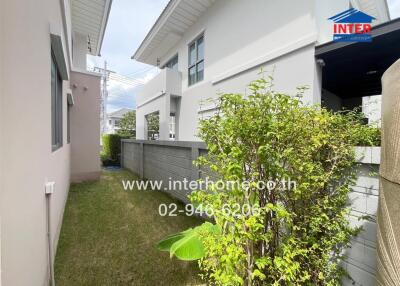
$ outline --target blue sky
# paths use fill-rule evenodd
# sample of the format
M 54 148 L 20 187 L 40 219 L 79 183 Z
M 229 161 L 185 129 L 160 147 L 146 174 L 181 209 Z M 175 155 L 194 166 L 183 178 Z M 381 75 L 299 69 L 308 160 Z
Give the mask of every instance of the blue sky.
M 121 75 L 127 76 L 123 82 L 120 80 L 110 80 L 108 87 L 109 93 L 109 98 L 107 108 L 109 112 L 124 107 L 135 108 L 135 97 L 140 86 L 129 79 L 133 78 L 143 83 L 148 81 L 157 73 L 157 69 L 130 59 L 130 58 L 136 50 L 168 2 L 168 0 L 114 0 L 110 14 L 101 52 L 102 57 L 88 57 L 88 63 L 89 67 L 98 66 L 102 67 L 105 59 L 107 61 L 109 69 Z M 400 17 L 400 0 L 387 0 L 392 19 Z
M 145 82 L 153 77 L 157 73 L 157 69 L 151 67 L 151 66 L 131 60 L 131 57 L 154 23 L 168 2 L 168 0 L 114 0 L 110 14 L 101 51 L 102 57 L 88 57 L 88 67 L 97 66 L 103 67 L 104 60 L 106 60 L 109 69 L 123 75 L 140 80 Z M 134 86 L 114 80 L 110 80 L 108 87 L 109 93 L 108 105 L 107 106 L 108 112 L 124 107 L 135 108 L 135 96 L 140 86 Z

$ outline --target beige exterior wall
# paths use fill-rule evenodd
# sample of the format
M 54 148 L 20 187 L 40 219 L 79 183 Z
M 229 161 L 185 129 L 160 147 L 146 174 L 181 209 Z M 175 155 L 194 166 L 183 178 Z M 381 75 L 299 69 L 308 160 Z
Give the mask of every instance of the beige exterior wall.
M 71 125 L 71 178 L 74 182 L 86 180 L 94 180 L 99 178 L 100 174 L 100 128 L 99 120 L 100 116 L 100 75 L 83 72 L 71 72 L 71 78 L 70 80 L 75 101 L 75 105 L 71 107 L 70 115 Z
M 65 88 L 64 93 L 63 147 L 54 152 L 51 151 L 51 90 L 50 65 L 51 61 L 50 36 L 50 29 L 60 32 L 65 47 L 67 46 L 64 37 L 60 1 L 44 0 L 40 5 L 35 1 L 2 0 L 1 14 L 0 18 L 4 28 L 1 34 L 1 63 L 2 85 L 0 123 L 2 135 L 0 153 L 2 168 L 0 207 L 1 223 L 1 246 L 2 286 L 35 285 L 46 285 L 48 274 L 48 256 L 46 232 L 46 201 L 44 191 L 45 181 L 55 181 L 55 192 L 51 197 L 51 222 L 53 247 L 55 250 L 66 198 L 69 188 L 70 166 L 70 147 L 66 140 L 66 112 L 67 106 Z M 69 83 L 64 81 L 64 87 L 69 87 Z M 64 48 L 64 54 L 68 54 Z
M 51 243 L 55 253 L 62 221 L 63 212 L 70 184 L 71 164 L 71 146 L 67 142 L 67 91 L 70 87 L 70 81 L 63 81 L 63 146 L 52 153 L 51 136 L 51 52 L 50 31 L 61 36 L 67 69 L 69 71 L 72 52 L 66 47 L 71 47 L 71 35 L 66 36 L 64 32 L 70 33 L 70 16 L 63 17 L 62 1 L 50 0 L 35 1 L 31 0 L 0 0 L 0 219 L 1 223 L 0 236 L 0 285 L 5 286 L 37 286 L 48 285 L 49 273 L 46 221 L 46 200 L 44 187 L 46 182 L 55 182 L 55 190 L 50 199 Z M 82 136 L 84 127 L 94 126 L 94 132 L 86 130 L 85 136 L 81 139 L 83 150 L 89 150 L 88 145 L 96 141 L 91 155 L 82 160 L 85 164 L 81 166 L 74 160 L 73 171 L 98 172 L 100 168 L 97 149 L 99 142 L 99 118 L 98 114 L 100 86 L 99 78 L 94 76 L 81 76 L 68 72 L 70 77 L 78 81 L 78 87 L 89 86 L 87 94 L 80 94 L 76 91 L 77 104 L 73 108 L 80 111 L 75 113 L 80 121 L 84 116 L 87 122 L 81 121 L 78 129 L 70 127 L 75 133 L 71 135 L 71 141 Z M 72 154 L 83 154 L 77 150 L 79 145 L 75 144 Z M 78 126 L 77 120 L 72 120 L 75 127 Z M 94 136 L 91 142 L 87 136 Z M 86 85 L 81 82 L 87 80 Z M 87 100 L 92 102 L 92 107 Z
M 1 121 L 3 117 L 2 115 L 4 111 L 3 94 L 3 67 L 2 69 L 3 63 L 3 45 L 0 44 L 0 150 L 3 150 L 4 146 L 3 141 L 3 130 L 2 126 Z M 1 216 L 2 212 L 2 206 L 1 202 L 3 197 L 2 194 L 4 188 L 3 183 L 3 160 L 0 159 L 0 286 L 2 286 L 2 229 L 2 220 Z M 3 16 L 4 6 L 3 1 L 0 1 L 0 40 L 3 39 L 4 29 Z

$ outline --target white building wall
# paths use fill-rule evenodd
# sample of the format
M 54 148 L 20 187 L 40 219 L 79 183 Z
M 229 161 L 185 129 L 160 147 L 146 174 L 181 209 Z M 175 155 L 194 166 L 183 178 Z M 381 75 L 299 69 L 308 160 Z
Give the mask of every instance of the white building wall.
M 351 3 L 353 7 L 362 11 L 376 18 L 376 19 L 377 20 L 373 21 L 372 25 L 377 25 L 387 21 L 390 19 L 389 11 L 387 3 L 387 0 L 350 0 Z
M 259 78 L 260 67 L 257 66 L 245 72 L 215 84 L 205 81 L 183 93 L 181 100 L 179 133 L 180 135 L 179 140 L 187 141 L 200 139 L 196 135 L 200 108 L 205 108 L 209 107 L 209 103 L 205 102 L 210 97 L 216 98 L 220 92 L 236 92 L 247 93 L 246 86 L 253 80 Z M 314 45 L 308 45 L 285 56 L 279 59 L 274 60 L 263 65 L 266 71 L 267 76 L 271 70 L 274 70 L 273 74 L 275 89 L 283 92 L 287 92 L 294 95 L 298 86 L 308 85 L 310 89 L 305 93 L 304 102 L 309 103 L 313 103 L 312 94 L 312 86 L 314 78 L 313 65 Z
M 107 117 L 106 127 L 107 132 L 105 133 L 110 134 L 115 134 L 120 128 L 117 123 L 118 120 L 119 122 L 122 118 L 111 117 Z
M 145 116 L 151 113 L 159 111 L 160 124 L 161 128 L 160 129 L 160 133 L 159 135 L 161 140 L 168 140 L 169 136 L 168 124 L 169 122 L 169 114 L 170 102 L 170 94 L 164 94 L 156 99 L 141 107 L 142 108 L 137 108 L 136 113 L 136 139 L 147 139 L 147 125 Z M 161 135 L 161 129 L 163 129 L 163 133 Z
M 245 87 L 250 81 L 259 78 L 258 73 L 263 66 L 268 76 L 273 72 L 276 90 L 292 94 L 296 92 L 296 87 L 306 85 L 310 89 L 305 93 L 304 103 L 321 104 L 321 68 L 314 58 L 314 47 L 332 40 L 333 24 L 328 18 L 350 8 L 350 0 L 330 0 L 326 1 L 308 0 L 291 1 L 287 0 L 276 1 L 252 0 L 250 5 L 248 1 L 236 0 L 218 0 L 184 33 L 180 41 L 166 53 L 163 43 L 152 51 L 160 60 L 161 66 L 178 53 L 179 59 L 178 68 L 182 75 L 182 96 L 179 117 L 179 140 L 200 140 L 196 136 L 197 130 L 198 112 L 200 105 L 200 101 L 211 97 L 215 98 L 219 92 L 238 92 L 245 93 Z M 204 80 L 192 86 L 188 86 L 188 44 L 204 32 Z M 144 119 L 138 117 L 147 114 L 147 109 L 161 109 L 160 101 L 154 101 L 138 108 L 137 138 L 142 139 Z M 376 0 L 379 7 L 383 7 L 384 0 Z M 177 37 L 176 34 L 169 34 L 164 42 L 168 42 L 168 37 Z
M 234 0 L 218 0 L 203 14 L 195 24 L 185 32 L 180 42 L 165 55 L 160 56 L 162 65 L 178 52 L 179 58 L 179 69 L 182 73 L 182 91 L 181 106 L 179 116 L 179 140 L 200 140 L 196 136 L 200 102 L 211 97 L 216 97 L 218 92 L 240 92 L 245 93 L 247 84 L 253 80 L 259 78 L 258 72 L 263 67 L 268 75 L 273 73 L 276 89 L 287 93 L 294 94 L 298 86 L 306 85 L 310 88 L 306 93 L 304 99 L 305 103 L 315 103 L 319 101 L 319 97 L 315 98 L 315 94 L 319 94 L 319 85 L 313 83 L 318 74 L 316 70 L 314 58 L 314 44 L 317 39 L 317 31 L 314 18 L 314 0 L 290 1 L 272 1 L 254 0 L 250 6 L 246 1 Z M 188 87 L 188 44 L 201 33 L 204 33 L 204 54 L 205 62 L 204 80 L 192 86 Z M 161 108 L 162 98 L 138 108 L 137 120 L 137 138 L 142 139 L 144 115 Z
M 332 41 L 333 27 L 333 21 L 327 19 L 350 8 L 350 0 L 335 0 L 321 1 L 315 0 L 315 19 L 318 30 L 318 44 L 322 44 L 327 42 Z
M 74 49 L 73 65 L 75 69 L 86 71 L 87 61 L 87 54 L 86 56 L 87 48 L 87 42 L 88 40 L 86 36 L 76 32 L 74 33 L 73 42 L 73 51 Z
M 203 82 L 214 82 L 222 79 L 230 75 L 234 76 L 245 69 L 250 69 L 254 66 L 260 67 L 263 63 L 285 54 L 293 49 L 312 43 L 316 38 L 316 30 L 313 19 L 313 0 L 305 0 L 293 2 L 288 0 L 278 1 L 253 0 L 251 5 L 245 1 L 235 0 L 219 0 L 185 33 L 182 39 L 176 47 L 170 50 L 168 54 L 161 57 L 161 63 L 165 62 L 178 51 L 179 55 L 179 69 L 182 73 L 182 92 L 192 89 L 196 86 L 188 87 L 187 77 L 188 45 L 196 36 L 204 32 L 205 36 L 205 77 Z
M 362 100 L 362 110 L 363 112 L 369 120 L 369 124 L 380 127 L 381 125 L 381 113 L 382 95 L 374 95 L 376 96 L 371 96 L 363 97 Z

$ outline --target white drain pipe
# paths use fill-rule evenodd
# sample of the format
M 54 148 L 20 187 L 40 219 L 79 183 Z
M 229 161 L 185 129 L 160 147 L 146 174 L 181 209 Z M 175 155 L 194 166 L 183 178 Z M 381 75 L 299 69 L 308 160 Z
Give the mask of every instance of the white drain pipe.
M 54 191 L 54 188 L 55 182 L 47 182 L 45 185 L 46 207 L 47 236 L 48 252 L 49 269 L 50 279 L 50 286 L 55 286 L 54 266 L 53 255 L 53 251 L 51 235 L 51 195 Z

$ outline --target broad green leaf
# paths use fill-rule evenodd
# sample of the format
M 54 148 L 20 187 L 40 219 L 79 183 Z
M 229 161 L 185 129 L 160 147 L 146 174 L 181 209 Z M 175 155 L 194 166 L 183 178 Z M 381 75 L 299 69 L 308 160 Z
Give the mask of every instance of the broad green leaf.
M 198 232 L 194 229 L 182 235 L 184 236 L 174 243 L 172 245 L 170 249 L 170 255 L 171 257 L 175 255 L 178 259 L 183 260 L 195 260 L 199 259 L 203 257 L 205 253 L 203 245 Z
M 200 259 L 205 256 L 204 247 L 201 238 L 201 233 L 211 233 L 216 234 L 220 233 L 219 227 L 208 222 L 206 222 L 199 226 L 192 229 L 192 228 L 179 233 L 170 235 L 158 243 L 157 248 L 161 251 L 169 251 L 171 257 L 175 255 L 178 259 L 187 261 Z
M 184 233 L 176 233 L 178 234 L 173 234 L 168 236 L 157 244 L 157 246 L 158 250 L 163 251 L 169 251 L 173 244 L 184 237 Z

